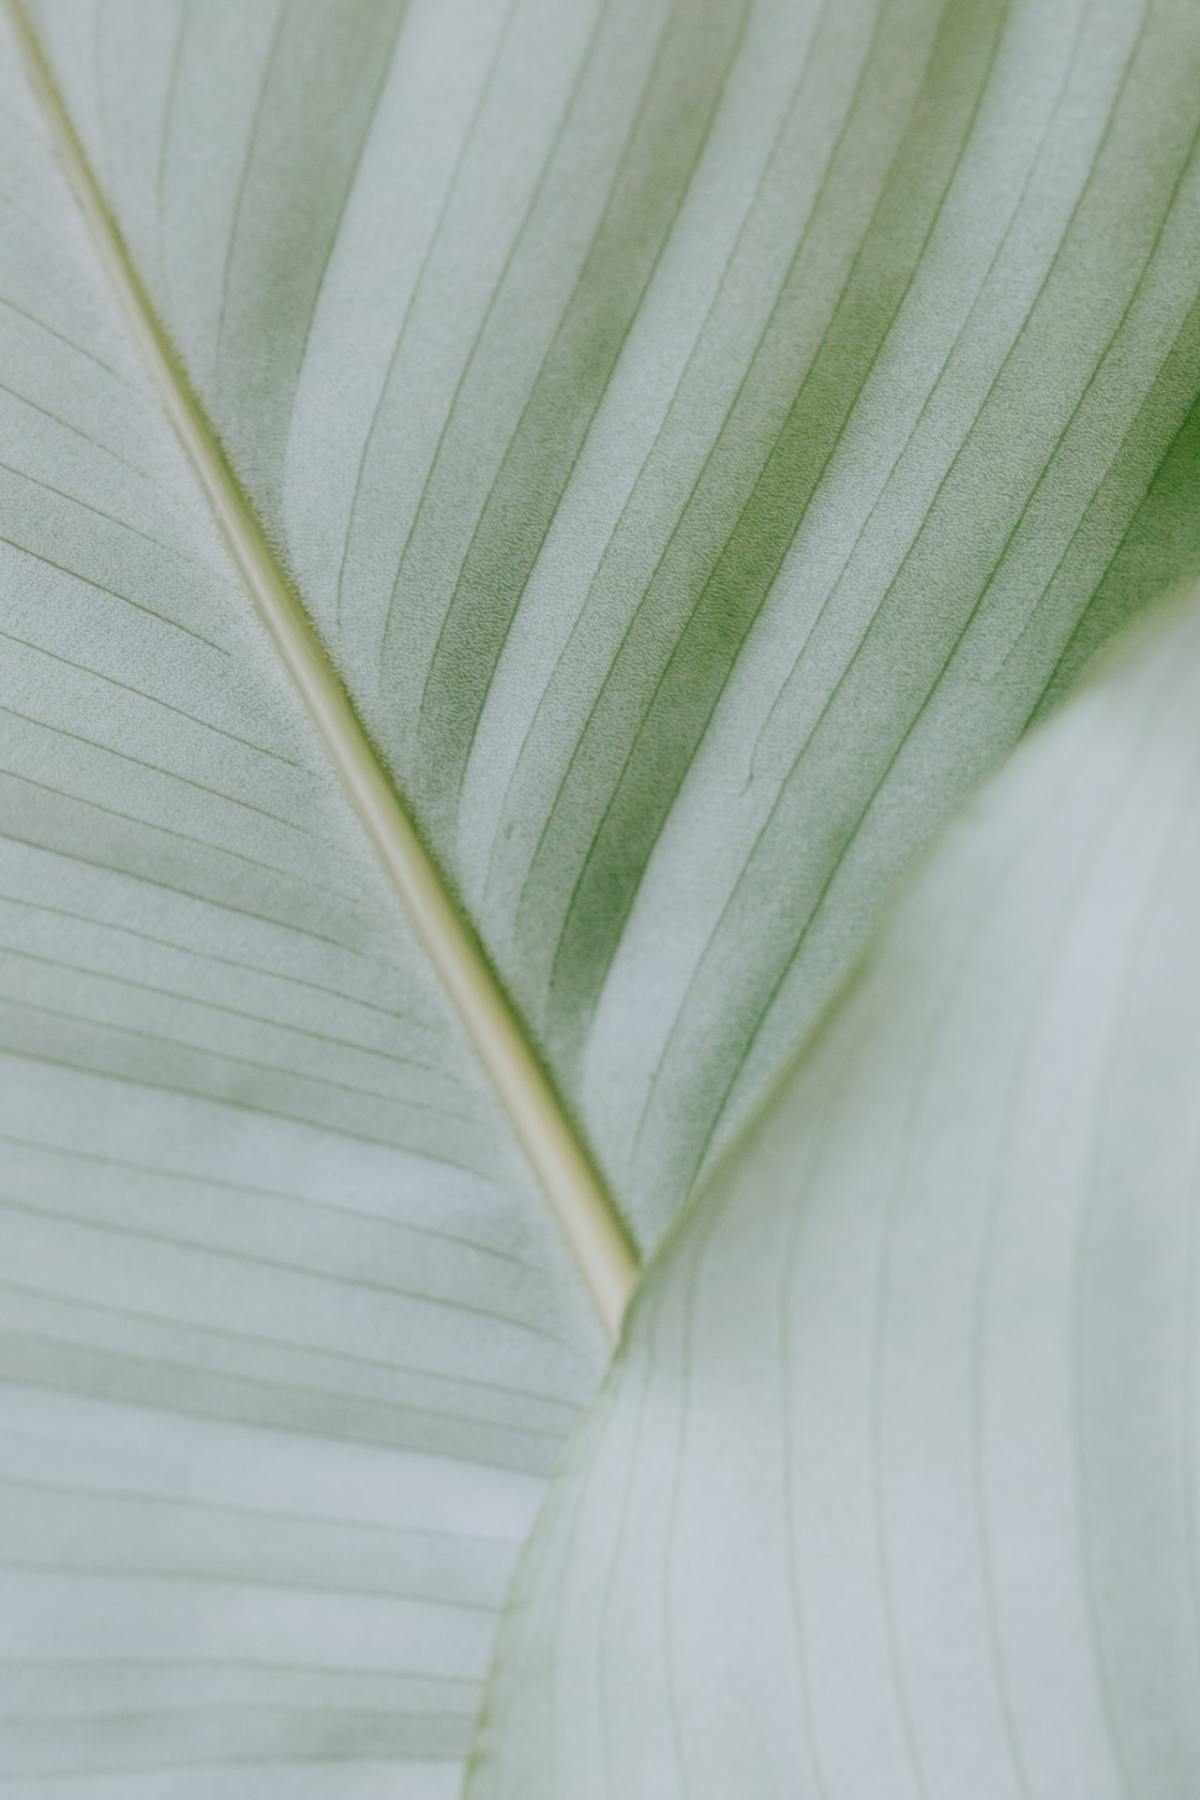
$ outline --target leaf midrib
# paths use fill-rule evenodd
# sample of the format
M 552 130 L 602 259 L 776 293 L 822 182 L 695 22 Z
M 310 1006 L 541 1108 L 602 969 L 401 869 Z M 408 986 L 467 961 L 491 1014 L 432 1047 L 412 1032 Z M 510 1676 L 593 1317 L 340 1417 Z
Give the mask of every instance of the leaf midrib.
M 168 416 L 254 606 L 405 912 L 460 1018 L 536 1177 L 609 1336 L 615 1341 L 637 1273 L 637 1257 L 617 1207 L 583 1143 L 469 920 L 462 915 L 403 798 L 390 779 L 232 467 L 159 320 L 106 200 L 22 0 L 3 1 L 32 88 L 66 177 L 136 350 Z

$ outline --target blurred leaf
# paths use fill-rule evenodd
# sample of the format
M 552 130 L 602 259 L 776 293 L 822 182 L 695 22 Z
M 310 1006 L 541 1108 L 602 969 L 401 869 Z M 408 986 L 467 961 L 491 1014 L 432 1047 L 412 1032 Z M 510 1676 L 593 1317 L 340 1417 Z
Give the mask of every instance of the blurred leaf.
M 757 1797 L 1142 1796 L 1186 1800 L 1200 1772 L 1197 1546 L 1200 1073 L 1200 605 L 1193 599 L 1024 748 L 939 847 L 844 998 L 645 1278 L 616 1365 L 527 1549 L 498 1651 L 471 1799 Z

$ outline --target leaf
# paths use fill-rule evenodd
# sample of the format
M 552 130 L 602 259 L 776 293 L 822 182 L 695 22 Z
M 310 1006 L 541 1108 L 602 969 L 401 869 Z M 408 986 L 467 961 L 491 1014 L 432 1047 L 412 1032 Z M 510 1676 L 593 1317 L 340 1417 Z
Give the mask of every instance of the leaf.
M 18 128 L 27 221 L 14 231 L 4 377 L 14 463 L 4 473 L 2 981 L 0 1119 L 2 1344 L 0 1770 L 6 1792 L 131 1796 L 375 1794 L 449 1795 L 457 1786 L 506 1579 L 562 1440 L 599 1371 L 600 1336 L 481 1072 L 362 841 L 360 830 L 222 552 L 206 508 L 97 282 L 94 256 L 29 122 Z M 6 101 L 22 104 L 8 64 Z
M 795 1797 L 1190 1796 L 1200 1769 L 1196 1333 L 1198 1273 L 1200 786 L 1200 604 L 1193 598 L 1028 744 L 942 844 L 842 1001 L 646 1278 L 606 1391 L 536 1529 L 502 1634 L 472 1796 Z
M 707 1151 L 762 1092 L 842 979 L 896 870 L 1118 621 L 1200 562 L 1195 506 L 1199 183 L 1195 158 L 1200 27 L 1192 0 L 1039 0 L 838 0 L 838 5 L 619 0 L 593 5 L 207 0 L 203 8 L 119 0 L 92 8 L 46 0 L 35 9 L 72 108 L 137 261 L 219 431 L 377 740 L 465 901 L 644 1245 L 655 1242 Z
M 508 1567 L 599 1365 L 598 1334 L 489 1088 L 398 913 L 243 591 L 272 566 L 261 543 L 235 579 L 105 288 L 145 285 L 277 561 L 267 586 L 295 583 L 367 729 L 490 954 L 570 1109 L 538 1116 L 569 1147 L 575 1118 L 646 1248 L 845 975 L 898 867 L 1120 621 L 1197 563 L 1197 16 L 1186 0 L 791 4 L 411 0 L 42 0 L 29 16 L 125 245 L 105 261 L 81 235 L 10 54 L 4 57 L 0 399 L 5 421 L 4 780 L 7 1108 L 11 1585 L 3 1737 L 14 1792 L 275 1795 L 453 1792 Z M 438 968 L 496 1004 L 466 935 Z M 484 1056 L 510 1107 L 540 1078 L 517 1031 L 520 1077 Z

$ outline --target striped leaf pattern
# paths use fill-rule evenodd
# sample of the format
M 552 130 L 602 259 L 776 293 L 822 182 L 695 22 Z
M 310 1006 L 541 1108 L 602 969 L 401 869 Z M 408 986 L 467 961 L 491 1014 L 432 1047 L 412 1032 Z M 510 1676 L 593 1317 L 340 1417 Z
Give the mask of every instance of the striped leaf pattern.
M 654 1242 L 712 1143 L 761 1091 L 836 986 L 896 868 L 1121 618 L 1200 560 L 1195 509 L 1199 177 L 1195 153 L 1200 26 L 1191 0 L 838 0 L 597 0 L 596 4 L 283 0 L 77 4 L 39 7 L 67 94 L 134 253 L 209 409 L 381 746 L 478 924 L 645 1243 Z
M 1200 898 L 1200 600 L 1195 599 L 1024 749 L 944 843 L 893 918 L 854 989 L 835 1009 L 752 1131 L 726 1161 L 636 1299 L 626 1346 L 527 1550 L 495 1662 L 471 1799 L 720 1800 L 737 1792 L 774 1800 L 1023 1800 L 1042 1795 L 1187 1800 L 1200 1777 L 1198 1546 L 1200 1242 L 1200 958 L 1195 927 Z
M 1200 12 L 1183 0 L 31 0 L 8 7 L 34 31 L 141 283 L 352 700 L 647 1256 L 810 1032 L 859 955 L 899 869 L 1118 627 L 1200 564 Z M 489 1084 L 384 881 L 223 546 L 127 335 L 9 38 L 0 45 L 0 1216 L 2 1470 L 0 1792 L 81 1800 L 365 1800 L 457 1794 L 509 1572 L 604 1360 L 589 1302 Z M 557 1795 L 703 1789 L 791 1794 L 793 1730 L 711 1705 L 699 1673 L 671 1716 L 729 1738 L 724 1749 L 604 1735 L 616 1687 L 583 1722 L 569 1653 L 561 1724 L 541 1674 Z M 483 1743 L 488 1791 L 539 1792 L 519 1673 L 548 1654 L 529 1638 L 562 1574 L 515 1625 Z M 621 1373 L 588 1432 L 657 1391 L 643 1364 L 656 1310 L 690 1266 L 689 1236 L 670 1241 Z M 791 1679 L 707 1568 L 695 1596 L 790 1718 Z M 606 1525 L 658 1571 L 665 1514 L 636 1536 L 637 1481 L 605 1488 Z M 675 1430 L 620 1424 L 649 1484 L 666 1478 Z M 588 1498 L 566 1544 L 552 1522 L 531 1566 L 581 1559 L 598 1510 Z M 609 1587 L 597 1627 L 623 1655 L 632 1589 Z M 757 1418 L 769 1429 L 781 1362 L 764 1348 Z M 689 1382 L 686 1332 L 659 1359 Z M 748 1400 L 733 1350 L 724 1401 Z M 790 1231 L 787 1183 L 768 1227 Z M 511 1765 L 496 1749 L 511 1707 Z
M 0 1792 L 111 1799 L 222 1796 L 448 1796 L 456 1791 L 509 1573 L 565 1434 L 596 1379 L 600 1335 L 497 1109 L 252 618 L 175 442 L 129 350 L 8 59 L 5 169 L 21 169 L 22 217 L 10 227 L 3 312 L 5 432 L 0 806 L 0 1309 Z

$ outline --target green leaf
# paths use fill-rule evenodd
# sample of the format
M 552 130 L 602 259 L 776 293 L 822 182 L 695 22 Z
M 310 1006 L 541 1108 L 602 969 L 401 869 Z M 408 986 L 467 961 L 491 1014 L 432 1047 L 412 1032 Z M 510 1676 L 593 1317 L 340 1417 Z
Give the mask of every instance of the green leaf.
M 370 727 L 475 919 L 644 1244 L 656 1241 L 711 1142 L 764 1088 L 839 982 L 897 868 L 1120 617 L 1200 561 L 1195 509 L 1199 180 L 1193 156 L 1200 28 L 1192 2 L 853 0 L 835 6 L 621 0 L 592 5 L 213 0 L 202 9 L 114 0 L 93 10 L 50 0 L 36 8 L 67 95 L 145 281 Z
M 1196 1162 L 1200 1138 L 1200 802 L 1200 603 L 1192 599 L 1027 745 L 941 845 L 843 999 L 646 1278 L 602 1400 L 557 1483 L 525 1557 L 499 1647 L 472 1797 L 654 1797 L 912 1796 L 1190 1796 L 1200 1770 L 1196 1326 L 1200 1271 Z
M 6 1791 L 122 1795 L 382 1793 L 450 1794 L 465 1750 L 507 1577 L 562 1439 L 599 1370 L 600 1335 L 495 1101 L 373 859 L 222 549 L 192 476 L 98 283 L 95 258 L 30 118 L 12 130 L 25 158 L 4 318 L 6 432 L 0 910 L 3 956 L 0 1215 L 3 1385 L 0 1769 Z M 8 63 L 6 100 L 25 101 Z
M 583 1284 L 617 1311 L 630 1266 L 596 1163 L 647 1251 L 841 983 L 905 860 L 1118 624 L 1199 562 L 1199 18 L 1190 0 L 835 0 L 580 0 L 48 0 L 8 3 L 53 72 L 34 105 L 7 39 L 0 63 L 0 482 L 7 500 L 0 553 L 0 897 L 6 1459 L 0 1787 L 87 1797 L 431 1794 L 455 1792 L 506 1576 L 603 1355 Z M 405 924 L 367 838 L 418 918 Z M 538 1186 L 566 1224 L 565 1256 Z

